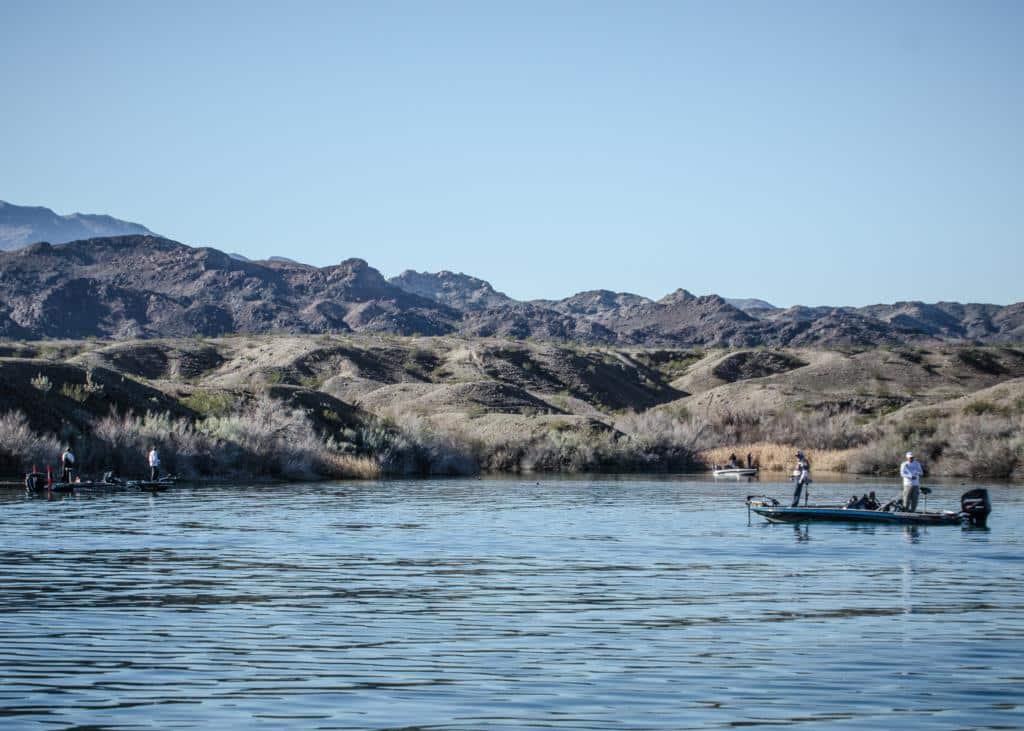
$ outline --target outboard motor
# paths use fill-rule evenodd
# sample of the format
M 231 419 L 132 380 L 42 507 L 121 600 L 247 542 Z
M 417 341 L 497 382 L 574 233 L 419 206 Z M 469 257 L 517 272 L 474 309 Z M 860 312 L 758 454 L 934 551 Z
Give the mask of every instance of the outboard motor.
M 991 504 L 987 490 L 982 488 L 976 488 L 963 494 L 961 498 L 961 503 L 962 513 L 971 525 L 977 527 L 985 527 L 987 522 L 987 518 L 991 512 Z
M 47 477 L 45 474 L 37 472 L 27 473 L 25 477 L 25 487 L 30 491 L 39 491 L 45 489 L 47 484 Z

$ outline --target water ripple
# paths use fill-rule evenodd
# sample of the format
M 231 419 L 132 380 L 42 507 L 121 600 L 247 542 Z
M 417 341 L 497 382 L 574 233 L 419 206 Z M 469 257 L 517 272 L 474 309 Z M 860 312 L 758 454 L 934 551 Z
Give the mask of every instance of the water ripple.
M 0 723 L 5 728 L 246 728 L 419 729 L 538 728 L 577 729 L 679 729 L 833 725 L 840 728 L 1015 728 L 1023 725 L 1024 590 L 1019 580 L 1024 502 L 1012 487 L 991 486 L 996 509 L 988 532 L 932 527 L 750 524 L 735 487 L 671 479 L 595 480 L 439 480 L 305 486 L 187 487 L 161 495 L 117 494 L 42 500 L 0 493 L 0 665 Z M 818 485 L 816 499 L 865 490 L 859 485 Z M 937 486 L 932 501 L 955 502 L 958 486 Z M 784 494 L 785 484 L 760 486 Z

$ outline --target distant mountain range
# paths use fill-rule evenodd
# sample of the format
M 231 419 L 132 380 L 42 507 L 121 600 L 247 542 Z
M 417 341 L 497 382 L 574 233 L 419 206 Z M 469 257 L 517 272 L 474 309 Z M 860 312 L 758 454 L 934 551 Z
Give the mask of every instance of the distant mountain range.
M 682 288 L 656 301 L 638 295 L 604 290 L 585 291 L 561 300 L 517 301 L 494 289 L 488 282 L 465 274 L 405 272 L 389 280 L 359 258 L 320 268 L 283 259 L 251 261 L 210 248 L 194 248 L 152 235 L 128 235 L 79 240 L 64 244 L 37 243 L 17 251 L 0 253 L 0 336 L 24 339 L 106 337 L 210 336 L 234 333 L 289 333 L 364 332 L 421 335 L 449 334 L 602 344 L 679 347 L 820 346 L 869 346 L 950 341 L 989 343 L 1024 343 L 1024 302 L 1011 305 L 906 302 L 858 308 L 800 307 L 780 309 L 758 300 L 728 301 L 716 295 L 695 296 Z
M 47 208 L 19 206 L 0 200 L 0 250 L 13 250 L 36 242 L 45 241 L 55 244 L 101 236 L 130 235 L 136 234 L 153 235 L 151 231 L 142 225 L 121 220 L 105 215 L 75 213 L 62 216 Z

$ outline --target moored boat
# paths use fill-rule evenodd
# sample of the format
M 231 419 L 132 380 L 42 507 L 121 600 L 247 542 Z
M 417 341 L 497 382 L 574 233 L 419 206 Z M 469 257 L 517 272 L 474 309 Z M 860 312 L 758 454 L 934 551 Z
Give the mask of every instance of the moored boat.
M 712 470 L 713 477 L 718 478 L 732 477 L 737 478 L 758 476 L 758 468 L 754 467 L 752 468 L 717 468 Z
M 776 499 L 764 496 L 747 496 L 747 508 L 773 523 L 798 523 L 812 521 L 830 521 L 880 523 L 911 525 L 957 525 L 965 523 L 978 527 L 985 527 L 991 506 L 987 490 L 978 487 L 961 495 L 961 509 L 957 511 L 927 512 L 914 512 L 858 509 L 832 505 L 810 505 L 792 507 L 780 504 Z

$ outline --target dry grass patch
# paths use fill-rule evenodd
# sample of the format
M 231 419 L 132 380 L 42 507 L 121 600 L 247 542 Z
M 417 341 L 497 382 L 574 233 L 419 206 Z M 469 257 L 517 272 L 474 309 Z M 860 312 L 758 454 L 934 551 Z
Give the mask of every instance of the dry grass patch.
M 762 471 L 773 472 L 790 472 L 796 461 L 795 452 L 800 449 L 811 463 L 812 471 L 847 473 L 851 458 L 859 452 L 857 448 L 847 449 L 813 449 L 803 448 L 789 444 L 758 442 L 759 443 L 740 444 L 730 447 L 720 447 L 704 450 L 698 453 L 699 459 L 707 465 L 727 463 L 731 454 L 735 454 L 739 460 L 745 465 L 746 456 L 749 452 Z
M 380 464 L 374 458 L 342 454 L 329 453 L 322 456 L 328 475 L 339 478 L 372 480 L 380 478 L 382 472 Z

